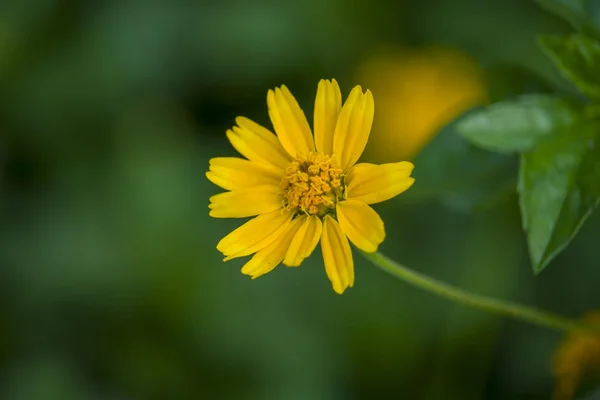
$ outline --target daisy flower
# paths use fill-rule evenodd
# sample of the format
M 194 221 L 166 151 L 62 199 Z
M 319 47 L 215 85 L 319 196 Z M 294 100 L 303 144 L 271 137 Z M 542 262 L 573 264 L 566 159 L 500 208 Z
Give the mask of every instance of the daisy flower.
M 354 263 L 348 239 L 358 248 L 368 253 L 375 252 L 385 237 L 384 223 L 380 217 L 369 205 L 387 200 L 407 190 L 415 181 L 410 176 L 414 164 L 406 161 L 381 165 L 357 163 L 369 138 L 374 116 L 374 102 L 372 93 L 368 90 L 364 93 L 359 85 L 353 88 L 343 106 L 339 87 L 336 81 L 321 80 L 318 85 L 314 108 L 313 134 L 304 113 L 287 87 L 283 86 L 268 91 L 267 100 L 268 110 L 276 135 L 266 128 L 244 117 L 237 117 L 235 126 L 226 134 L 234 148 L 245 158 L 225 157 L 211 159 L 207 179 L 227 191 L 210 197 L 210 216 L 217 218 L 239 218 L 254 217 L 223 238 L 217 246 L 227 260 L 253 255 L 242 269 L 242 273 L 256 278 L 269 272 L 281 263 L 290 267 L 299 266 L 320 243 L 326 273 L 335 291 L 340 294 L 354 283 Z

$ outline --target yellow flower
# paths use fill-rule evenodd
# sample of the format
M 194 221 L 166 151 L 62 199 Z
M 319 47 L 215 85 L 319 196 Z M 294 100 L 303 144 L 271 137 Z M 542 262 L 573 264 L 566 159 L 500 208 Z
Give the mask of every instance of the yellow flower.
M 553 369 L 556 377 L 556 385 L 553 400 L 569 400 L 574 398 L 578 387 L 586 377 L 591 375 L 600 376 L 600 336 L 592 334 L 582 333 L 577 332 L 567 336 L 555 353 Z M 583 319 L 591 325 L 595 325 L 600 326 L 600 311 L 595 311 L 586 315 Z
M 354 87 L 343 106 L 339 87 L 336 81 L 320 80 L 314 107 L 314 138 L 304 113 L 286 86 L 267 91 L 268 112 L 277 136 L 266 128 L 244 117 L 236 118 L 237 125 L 227 132 L 227 136 L 235 149 L 246 158 L 214 158 L 210 160 L 210 169 L 206 174 L 208 179 L 228 192 L 218 194 L 210 198 L 210 216 L 217 218 L 240 218 L 257 216 L 229 234 L 218 243 L 217 249 L 225 255 L 224 261 L 254 254 L 242 269 L 242 273 L 256 278 L 271 271 L 281 263 L 291 267 L 300 265 L 313 251 L 320 241 L 326 273 L 335 291 L 340 294 L 354 283 L 354 268 L 352 255 L 348 240 L 365 252 L 375 252 L 385 236 L 384 223 L 380 217 L 369 205 L 387 200 L 408 189 L 415 181 L 410 176 L 413 166 L 409 161 L 379 165 L 363 163 L 356 164 L 368 140 L 374 116 L 374 99 L 369 89 L 364 94 L 360 86 Z

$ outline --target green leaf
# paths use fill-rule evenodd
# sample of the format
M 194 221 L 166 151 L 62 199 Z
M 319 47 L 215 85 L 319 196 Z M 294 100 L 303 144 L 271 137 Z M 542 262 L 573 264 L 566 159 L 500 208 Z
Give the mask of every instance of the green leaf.
M 456 125 L 456 131 L 463 137 L 476 146 L 489 150 L 503 153 L 528 151 L 541 140 L 556 131 L 574 124 L 579 117 L 577 109 L 568 101 L 562 98 L 549 95 L 524 95 L 515 100 L 498 103 L 472 111 L 461 118 Z
M 577 125 L 556 134 L 542 142 L 532 151 L 522 155 L 518 186 L 523 227 L 526 232 L 530 255 L 535 273 L 541 272 L 554 257 L 568 245 L 593 210 L 600 202 L 600 144 L 598 132 L 600 128 L 597 124 L 588 122 Z
M 576 85 L 581 92 L 592 98 L 600 99 L 600 42 L 580 34 L 575 34 L 568 37 L 540 37 L 539 42 L 542 48 L 548 56 L 552 59 L 563 76 Z

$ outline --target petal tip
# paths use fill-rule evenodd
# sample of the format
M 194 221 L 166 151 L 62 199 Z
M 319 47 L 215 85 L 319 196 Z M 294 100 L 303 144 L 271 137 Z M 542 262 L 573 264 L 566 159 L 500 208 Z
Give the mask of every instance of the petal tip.
M 275 106 L 275 93 L 273 89 L 269 89 L 267 93 L 267 104 L 269 109 L 270 109 Z
M 333 286 L 333 290 L 339 295 L 342 295 L 346 289 L 346 287 L 344 287 L 338 286 L 340 287 Z
M 237 125 L 241 127 L 245 122 L 246 122 L 247 118 L 243 116 L 237 116 L 235 119 L 236 126 Z
M 225 262 L 229 261 L 237 257 L 234 255 L 229 255 L 225 254 L 225 252 L 222 253 L 227 256 L 221 261 Z
M 415 167 L 413 163 L 408 161 L 404 161 L 400 163 L 404 169 L 412 171 L 414 168 Z
M 297 267 L 301 265 L 302 260 L 292 260 L 284 259 L 283 264 L 288 267 Z

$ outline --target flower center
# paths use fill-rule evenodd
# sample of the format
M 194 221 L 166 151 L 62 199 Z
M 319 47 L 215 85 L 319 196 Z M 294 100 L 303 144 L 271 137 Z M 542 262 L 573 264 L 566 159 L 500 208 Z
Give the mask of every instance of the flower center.
M 299 213 L 322 216 L 335 211 L 336 203 L 343 198 L 345 189 L 343 171 L 335 163 L 332 157 L 323 154 L 311 152 L 306 160 L 297 158 L 287 167 L 280 185 L 284 199 L 284 207 L 290 211 L 294 210 Z

